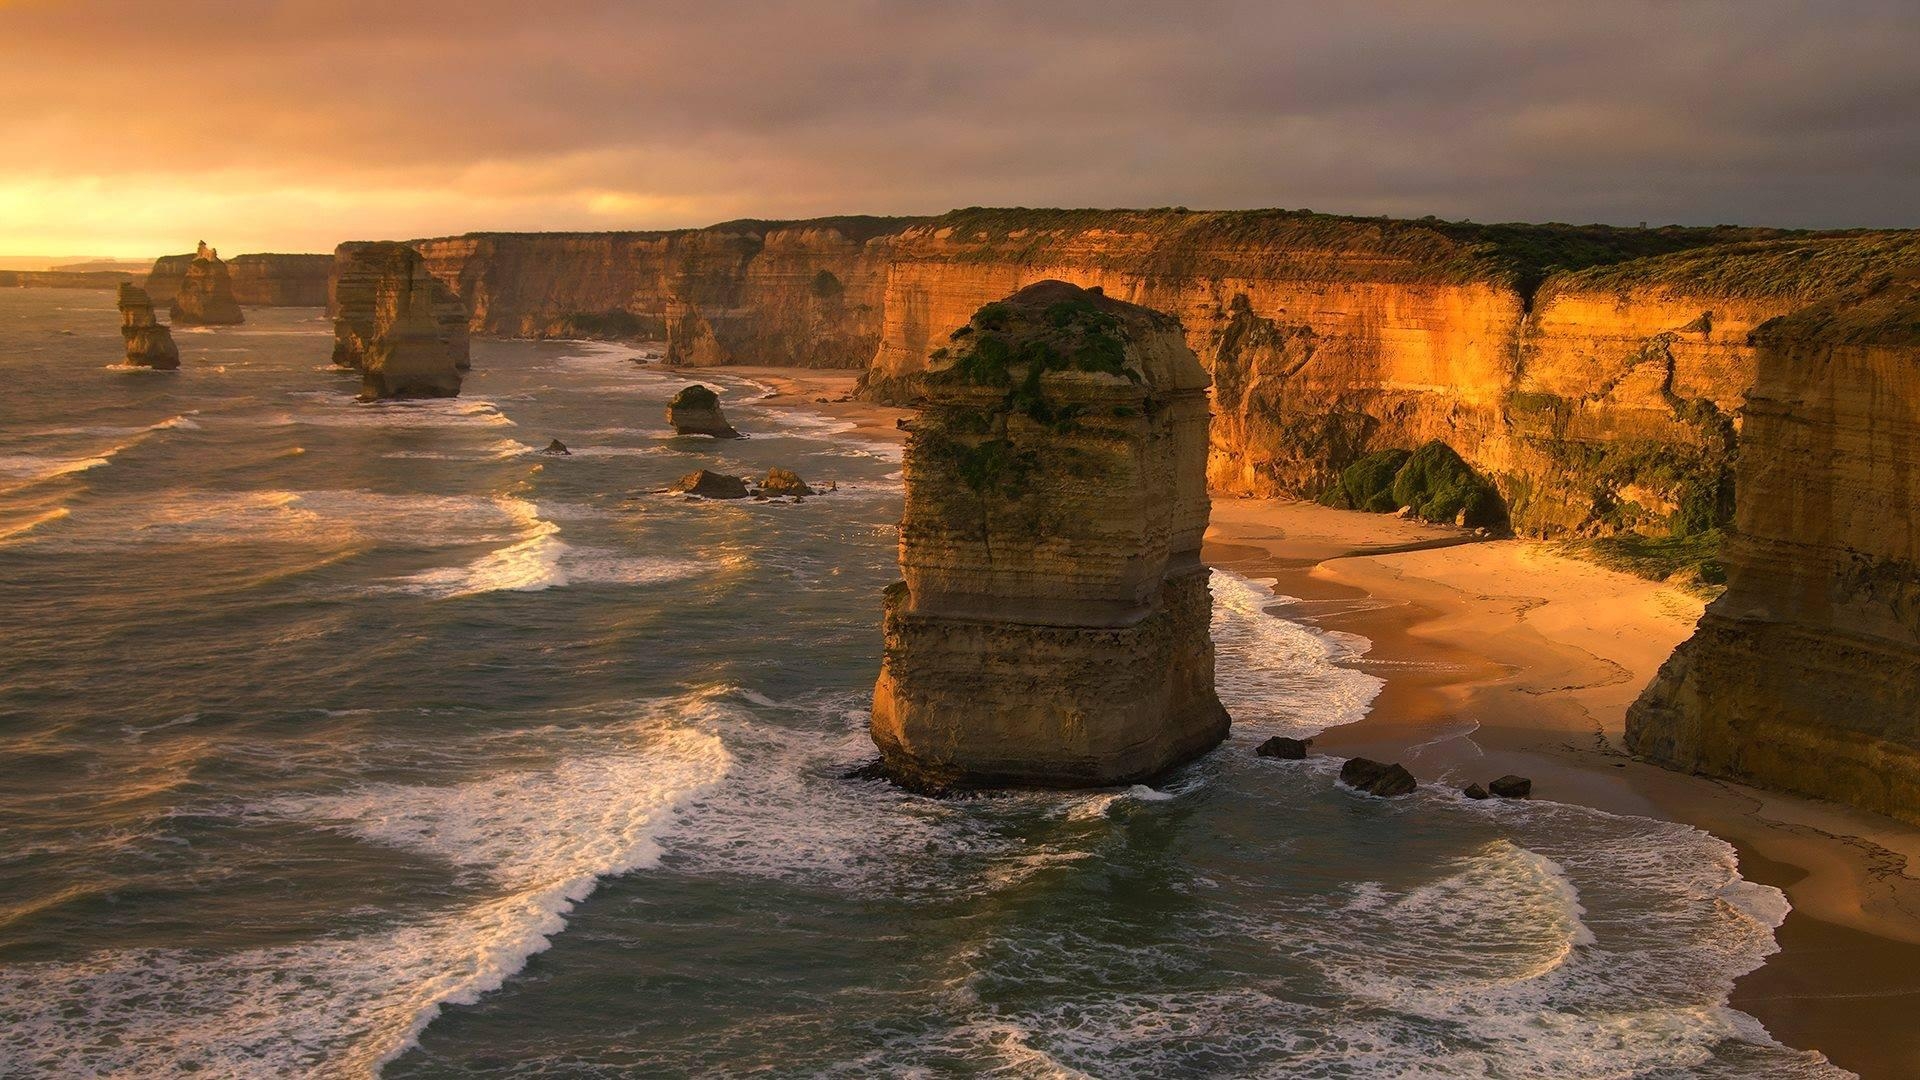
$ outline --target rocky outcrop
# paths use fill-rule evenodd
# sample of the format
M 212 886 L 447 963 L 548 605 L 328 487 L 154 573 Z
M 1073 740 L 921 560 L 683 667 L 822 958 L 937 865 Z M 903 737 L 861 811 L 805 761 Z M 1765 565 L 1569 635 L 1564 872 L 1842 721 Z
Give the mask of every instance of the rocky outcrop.
M 1920 538 L 1920 279 L 1908 270 L 1759 327 L 1757 379 L 1746 397 L 1737 475 L 1736 526 L 1725 547 L 1729 586 L 1628 712 L 1626 737 L 1631 750 L 1668 766 L 1833 799 L 1920 823 Z
M 1379 797 L 1393 798 L 1408 795 L 1417 789 L 1417 780 L 1399 763 L 1389 764 L 1357 757 L 1348 760 L 1343 764 L 1340 774 L 1340 781 L 1354 790 Z
M 790 496 L 806 497 L 816 494 L 815 490 L 811 487 L 794 471 L 779 467 L 773 467 L 769 471 L 759 487 L 759 494 L 771 497 Z
M 1209 514 L 1203 473 L 1207 425 L 1206 378 L 1172 318 L 1059 282 L 1043 282 L 981 308 L 937 355 L 907 446 L 900 560 L 905 580 L 885 594 L 885 657 L 875 693 L 871 730 L 889 776 L 912 787 L 1105 785 L 1151 777 L 1210 748 L 1224 737 L 1229 721 L 1214 692 L 1207 570 L 1197 556 Z
M 118 285 L 118 307 L 122 317 L 122 330 L 128 364 L 163 370 L 177 369 L 180 365 L 179 352 L 168 328 L 159 324 L 155 316 L 152 302 L 143 290 L 128 283 Z
M 703 385 L 695 384 L 682 388 L 670 402 L 666 412 L 666 419 L 677 435 L 702 435 L 717 438 L 734 439 L 743 437 L 725 419 L 717 393 Z
M 176 325 L 234 325 L 244 322 L 244 316 L 234 295 L 230 271 L 214 249 L 201 242 L 194 258 L 188 265 L 178 291 L 172 298 L 170 310 L 171 322 Z
M 461 371 L 468 367 L 469 345 L 464 312 L 456 296 L 432 275 L 420 255 L 401 243 L 348 243 L 336 250 L 338 303 L 335 325 L 334 363 L 359 370 L 363 377 L 363 399 L 457 396 L 461 385 Z
M 717 473 L 706 469 L 702 469 L 679 478 L 668 490 L 709 499 L 745 499 L 750 493 L 744 478 L 734 475 Z

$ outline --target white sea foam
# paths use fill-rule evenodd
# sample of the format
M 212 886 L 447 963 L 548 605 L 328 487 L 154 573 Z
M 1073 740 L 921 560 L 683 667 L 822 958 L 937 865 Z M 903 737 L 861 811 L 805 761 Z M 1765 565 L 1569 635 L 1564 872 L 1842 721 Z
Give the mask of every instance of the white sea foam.
M 255 808 L 256 815 L 350 833 L 364 840 L 444 861 L 464 880 L 446 906 L 422 915 L 291 945 L 227 953 L 158 949 L 107 953 L 66 964 L 17 964 L 0 970 L 0 1059 L 25 1072 L 42 1075 L 180 1074 L 190 1068 L 221 1077 L 365 1077 L 409 1047 L 446 1003 L 469 1003 L 499 986 L 565 927 L 566 917 L 603 877 L 653 866 L 677 807 L 726 775 L 732 760 L 718 739 L 655 717 L 602 744 L 565 753 L 547 767 L 499 773 L 444 787 L 371 784 L 332 795 L 277 799 Z M 679 700 L 658 709 L 669 716 L 699 704 Z
M 1212 636 L 1216 649 L 1216 683 L 1221 699 L 1234 719 L 1237 733 L 1265 737 L 1276 733 L 1302 738 L 1362 719 L 1385 681 L 1342 664 L 1365 655 L 1372 643 L 1357 635 L 1325 630 L 1267 614 L 1267 607 L 1286 601 L 1265 584 L 1216 568 L 1210 581 L 1213 600 Z
M 504 591 L 538 591 L 571 585 L 596 584 L 637 585 L 687 579 L 705 572 L 703 565 L 690 560 L 666 557 L 629 556 L 596 548 L 575 549 L 563 540 L 560 524 L 543 516 L 539 505 L 524 499 L 501 498 L 494 501 L 514 531 L 514 541 L 462 566 L 436 568 L 413 575 L 393 586 L 400 591 L 445 598 Z

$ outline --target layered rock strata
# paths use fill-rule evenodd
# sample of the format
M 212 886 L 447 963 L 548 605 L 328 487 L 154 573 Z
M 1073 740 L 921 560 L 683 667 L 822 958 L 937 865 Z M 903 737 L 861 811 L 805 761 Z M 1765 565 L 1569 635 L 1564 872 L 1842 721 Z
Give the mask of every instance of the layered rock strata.
M 350 243 L 336 251 L 338 303 L 335 325 L 334 363 L 359 370 L 363 377 L 362 398 L 447 397 L 458 395 L 462 371 L 469 367 L 469 344 L 465 315 L 456 296 L 431 274 L 420 254 L 399 243 Z
M 174 325 L 234 325 L 244 322 L 244 316 L 233 292 L 230 270 L 214 249 L 201 242 L 193 261 L 188 265 L 179 289 L 171 300 L 170 317 Z
M 1839 800 L 1915 823 L 1920 820 L 1920 276 L 1894 276 L 1760 327 L 1757 380 L 1747 396 L 1737 475 L 1737 525 L 1726 546 L 1728 590 L 1708 607 L 1694 636 L 1680 647 L 1628 712 L 1627 739 L 1630 749 L 1671 767 Z
M 168 327 L 159 324 L 155 316 L 152 301 L 142 289 L 126 282 L 118 286 L 117 302 L 122 318 L 122 330 L 128 364 L 163 370 L 177 369 L 180 365 L 179 352 Z
M 1148 778 L 1203 752 L 1224 738 L 1229 721 L 1214 692 L 1208 574 L 1197 553 L 1206 524 L 1207 378 L 1172 318 L 1060 282 L 1043 282 L 982 308 L 934 356 L 922 411 L 912 423 L 905 459 L 906 501 L 899 546 L 904 581 L 885 593 L 885 657 L 875 694 L 871 731 L 890 777 L 917 788 L 1017 785 L 1094 786 Z

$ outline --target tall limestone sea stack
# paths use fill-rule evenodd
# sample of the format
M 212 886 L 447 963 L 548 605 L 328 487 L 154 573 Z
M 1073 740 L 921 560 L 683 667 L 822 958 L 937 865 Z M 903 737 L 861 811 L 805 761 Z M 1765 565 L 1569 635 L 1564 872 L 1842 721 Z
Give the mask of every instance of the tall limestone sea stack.
M 933 356 L 920 415 L 912 423 L 905 461 L 906 501 L 899 548 L 904 580 L 885 594 L 885 656 L 875 695 L 871 729 L 887 775 L 909 787 L 1098 786 L 1150 778 L 1211 748 L 1225 736 L 1230 721 L 1214 692 L 1208 573 L 1198 554 L 1209 511 L 1205 482 L 1208 430 L 1207 377 L 1173 318 L 1058 281 L 1044 281 L 983 307 Z
M 1920 275 L 1908 272 L 1767 323 L 1755 332 L 1759 373 L 1746 399 L 1736 482 L 1736 522 L 1725 551 L 1729 585 L 1628 713 L 1628 747 L 1670 767 L 1830 798 L 1920 824 Z
M 144 289 L 125 283 L 118 285 L 118 307 L 123 320 L 122 330 L 126 348 L 127 364 L 163 370 L 177 369 L 180 365 L 179 352 L 168 328 L 157 323 L 151 301 Z
M 194 258 L 187 268 L 180 288 L 172 300 L 170 312 L 172 322 L 177 325 L 234 325 L 244 322 L 244 316 L 234 294 L 229 270 L 216 251 L 202 241 Z
M 405 243 L 345 243 L 336 250 L 336 303 L 334 363 L 359 370 L 363 377 L 362 399 L 450 397 L 459 394 L 463 371 L 470 366 L 466 311 L 456 296 L 432 275 L 422 257 Z

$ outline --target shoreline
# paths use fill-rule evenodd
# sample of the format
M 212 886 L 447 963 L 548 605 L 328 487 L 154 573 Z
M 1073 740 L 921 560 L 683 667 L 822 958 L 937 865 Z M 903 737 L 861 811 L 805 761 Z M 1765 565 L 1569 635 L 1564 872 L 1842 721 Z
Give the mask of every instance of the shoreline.
M 1920 1006 L 1920 882 L 1909 871 L 1920 851 L 1920 829 L 1832 804 L 1674 772 L 1629 757 L 1620 742 L 1626 707 L 1697 620 L 1703 602 L 1681 591 L 1558 554 L 1542 541 L 1472 540 L 1456 530 L 1297 502 L 1216 498 L 1206 554 L 1210 564 L 1273 583 L 1275 593 L 1298 601 L 1268 609 L 1277 615 L 1369 638 L 1373 646 L 1353 666 L 1386 681 L 1364 719 L 1317 735 L 1313 752 L 1403 762 L 1422 783 L 1458 786 L 1511 772 L 1533 778 L 1535 797 L 1692 825 L 1734 846 L 1743 878 L 1783 889 L 1793 909 L 1774 934 L 1779 951 L 1736 983 L 1728 1004 L 1759 1019 L 1776 1039 L 1794 1048 L 1813 1049 L 1868 1080 L 1920 1076 L 1920 1033 L 1910 1022 Z
M 1670 771 L 1632 758 L 1623 748 L 1624 711 L 1698 619 L 1704 602 L 1680 590 L 1559 554 L 1544 541 L 1480 539 L 1457 529 L 1298 502 L 1215 497 L 1204 555 L 1208 563 L 1266 582 L 1293 602 L 1273 605 L 1269 614 L 1366 637 L 1372 648 L 1351 665 L 1385 681 L 1364 719 L 1317 735 L 1313 752 L 1403 762 L 1423 784 L 1483 782 L 1508 772 L 1531 777 L 1536 797 L 1695 826 L 1733 845 L 1744 879 L 1783 889 L 1793 909 L 1774 933 L 1779 951 L 1735 983 L 1729 1005 L 1760 1020 L 1780 1043 L 1817 1051 L 1868 1080 L 1920 1075 L 1920 935 L 1920 829 L 1830 803 Z M 835 369 L 663 367 L 667 371 L 736 375 L 765 383 L 776 391 L 759 404 L 807 409 L 855 424 L 852 433 L 897 445 L 905 438 L 894 422 L 912 411 L 847 400 L 859 373 Z

